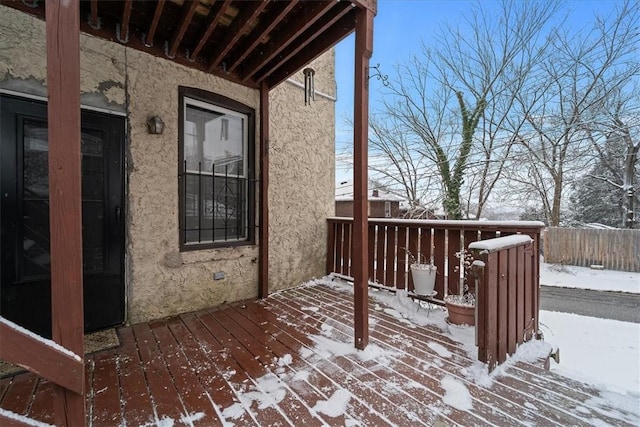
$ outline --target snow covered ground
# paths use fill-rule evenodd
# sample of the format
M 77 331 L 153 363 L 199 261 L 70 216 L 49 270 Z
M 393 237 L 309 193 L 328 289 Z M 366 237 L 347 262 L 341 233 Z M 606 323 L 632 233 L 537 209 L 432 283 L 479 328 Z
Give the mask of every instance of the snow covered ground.
M 636 400 L 636 410 L 640 410 L 640 324 L 590 317 L 567 313 L 540 311 L 540 323 L 547 342 L 560 349 L 560 364 L 551 361 L 551 369 L 570 377 L 596 385 L 601 389 L 626 393 Z M 640 293 L 640 273 L 635 273 L 605 270 L 594 270 L 582 267 L 556 265 L 543 263 L 541 267 L 541 276 L 540 281 L 542 285 L 633 293 Z
M 617 291 L 635 293 L 640 293 L 640 273 L 608 270 L 597 270 L 586 267 L 582 267 L 542 263 L 540 274 L 540 281 L 542 285 L 608 291 Z

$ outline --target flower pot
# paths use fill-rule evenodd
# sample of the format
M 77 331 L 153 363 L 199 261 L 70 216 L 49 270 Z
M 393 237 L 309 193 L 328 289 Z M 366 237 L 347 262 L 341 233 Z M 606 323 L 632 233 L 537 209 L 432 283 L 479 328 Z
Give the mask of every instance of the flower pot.
M 445 297 L 445 302 L 448 313 L 448 320 L 451 324 L 475 326 L 475 306 L 460 304 L 453 302 L 449 301 Z
M 416 295 L 433 296 L 434 292 L 435 281 L 437 268 L 431 264 L 413 264 L 411 266 L 410 265 L 414 288 L 414 292 Z

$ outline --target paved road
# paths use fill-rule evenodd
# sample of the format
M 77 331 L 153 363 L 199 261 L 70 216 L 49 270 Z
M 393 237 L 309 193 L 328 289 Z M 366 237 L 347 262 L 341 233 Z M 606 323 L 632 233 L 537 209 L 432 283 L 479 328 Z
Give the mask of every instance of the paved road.
M 629 322 L 640 323 L 640 294 L 588 290 L 541 286 L 540 297 L 540 310 L 565 312 L 594 317 L 605 318 Z

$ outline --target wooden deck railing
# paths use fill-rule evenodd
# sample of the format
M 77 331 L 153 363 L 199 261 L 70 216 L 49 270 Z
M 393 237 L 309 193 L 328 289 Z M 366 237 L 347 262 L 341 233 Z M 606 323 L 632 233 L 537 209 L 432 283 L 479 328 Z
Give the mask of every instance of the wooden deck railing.
M 82 356 L 76 354 L 55 342 L 38 336 L 14 323 L 0 316 L 0 359 L 22 367 L 58 385 L 63 389 L 75 394 L 84 400 L 84 362 Z M 17 426 L 44 425 L 24 416 L 0 409 L 0 425 L 7 426 Z M 56 410 L 66 412 L 63 416 L 56 414 L 59 418 L 66 420 L 66 425 L 73 426 L 85 424 L 84 412 L 74 413 L 68 413 L 68 408 L 57 406 Z
M 475 259 L 482 261 L 483 267 L 479 268 L 476 295 L 478 360 L 487 363 L 489 371 L 493 370 L 497 364 L 505 361 L 508 355 L 513 355 L 518 345 L 533 338 L 538 331 L 539 287 L 537 272 L 538 260 L 535 241 L 527 235 L 514 235 L 510 236 L 480 241 L 469 244 L 469 248 Z
M 390 220 L 386 219 L 369 219 L 369 245 L 368 250 L 369 282 L 389 288 L 413 291 L 413 283 L 409 273 L 410 253 L 416 258 L 433 262 L 437 268 L 435 288 L 437 295 L 429 300 L 442 303 L 445 295 L 459 293 L 464 268 L 456 254 L 466 249 L 473 249 L 474 258 L 484 262 L 484 267 L 480 269 L 476 289 L 476 334 L 480 360 L 488 364 L 490 370 L 506 359 L 507 354 L 514 354 L 517 345 L 530 339 L 538 330 L 539 284 L 539 250 L 540 234 L 545 224 L 533 221 L 498 222 L 492 221 Z M 327 273 L 336 273 L 348 277 L 352 277 L 352 218 L 329 218 Z M 471 290 L 474 283 L 469 283 Z
M 432 261 L 437 268 L 435 289 L 437 293 L 436 300 L 442 300 L 447 293 L 458 293 L 461 280 L 461 264 L 456 254 L 469 246 L 472 242 L 517 234 L 527 235 L 533 240 L 534 250 L 534 268 L 531 272 L 533 283 L 539 283 L 539 255 L 538 250 L 541 230 L 545 224 L 535 221 L 513 221 L 509 222 L 489 221 L 467 221 L 380 219 L 369 219 L 369 246 L 368 250 L 369 280 L 374 283 L 393 288 L 413 291 L 413 284 L 409 272 L 410 261 L 409 252 L 417 259 Z M 328 218 L 328 251 L 326 271 L 352 277 L 352 256 L 351 245 L 353 220 L 349 218 Z

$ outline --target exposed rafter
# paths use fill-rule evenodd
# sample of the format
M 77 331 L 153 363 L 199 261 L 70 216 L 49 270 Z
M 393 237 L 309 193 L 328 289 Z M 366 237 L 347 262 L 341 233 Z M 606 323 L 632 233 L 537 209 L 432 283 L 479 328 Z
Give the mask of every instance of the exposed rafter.
M 219 44 L 218 50 L 213 54 L 209 66 L 209 71 L 211 71 L 217 67 L 225 56 L 251 25 L 254 20 L 265 8 L 270 3 L 267 1 L 256 1 L 244 3 L 240 11 L 231 24 L 226 33 L 226 36 Z
M 334 2 L 312 2 L 312 5 L 306 13 L 305 19 L 299 19 L 296 26 L 292 22 L 292 25 L 275 35 L 266 50 L 261 56 L 255 57 L 251 60 L 243 67 L 246 71 L 242 78 L 242 82 L 247 82 L 263 67 L 283 50 L 301 34 L 325 14 L 329 12 L 337 4 Z
M 226 0 L 223 2 L 216 2 L 216 4 L 220 4 L 219 8 L 213 13 L 210 12 L 210 18 L 205 31 L 201 36 L 198 43 L 194 49 L 190 53 L 190 59 L 195 60 L 202 49 L 219 23 L 221 19 L 224 15 L 231 3 L 231 0 Z
M 116 36 L 119 42 L 123 43 L 127 43 L 129 39 L 129 23 L 131 12 L 133 0 L 126 0 L 124 3 L 122 13 L 122 17 L 120 22 L 119 31 L 117 31 Z
M 230 73 L 234 72 L 236 68 L 263 40 L 289 13 L 297 4 L 299 0 L 292 0 L 284 3 L 284 7 L 274 16 L 265 16 L 258 25 L 258 27 L 253 31 L 251 40 L 247 41 L 244 47 L 242 47 L 240 55 L 238 56 L 228 68 L 228 72 Z
M 354 10 L 350 4 L 346 3 L 342 8 L 337 7 L 325 15 L 306 31 L 302 35 L 298 37 L 297 43 L 293 43 L 286 49 L 277 56 L 277 61 L 270 63 L 254 77 L 254 80 L 261 81 L 267 76 L 275 71 L 314 41 L 322 34 L 325 38 L 327 33 L 331 34 L 336 30 L 329 31 L 337 22 L 341 22 L 335 28 L 350 27 L 353 21 L 353 17 L 339 21 L 348 13 Z
M 158 24 L 165 4 L 165 0 L 159 0 L 156 5 L 153 17 L 144 41 L 145 46 L 149 47 L 153 46 L 154 39 Z
M 98 15 L 98 0 L 91 0 L 90 5 L 90 15 L 89 24 L 92 28 L 97 29 L 101 28 L 100 27 Z
M 184 2 L 182 8 L 182 15 L 172 37 L 167 55 L 170 58 L 174 58 L 186 31 L 190 24 L 194 14 L 199 4 L 199 0 L 194 0 L 196 1 Z
M 82 31 L 107 40 L 118 40 L 129 47 L 158 57 L 169 58 L 176 63 L 218 76 L 251 88 L 259 89 L 263 83 L 273 87 L 303 67 L 356 28 L 355 13 L 349 11 L 367 10 L 375 14 L 376 4 L 375 0 L 175 0 L 140 1 L 128 0 L 87 0 L 78 2 L 81 16 L 87 17 L 80 23 Z M 45 1 L 38 1 L 31 6 L 20 0 L 0 0 L 2 4 L 41 18 L 45 16 Z

